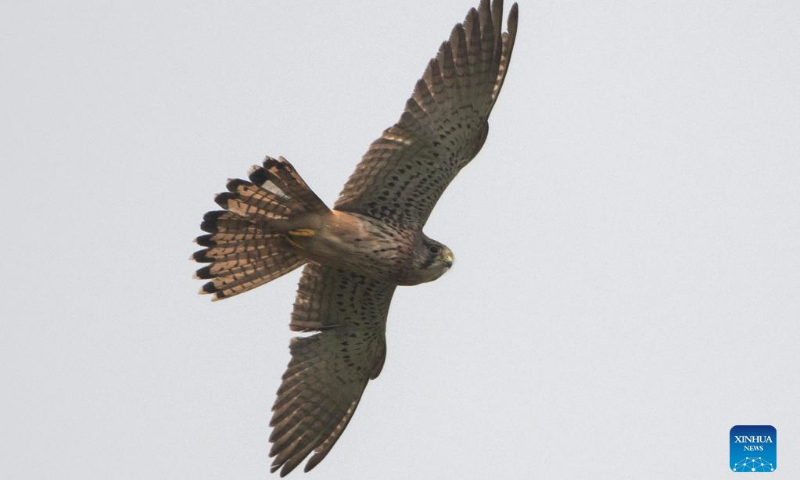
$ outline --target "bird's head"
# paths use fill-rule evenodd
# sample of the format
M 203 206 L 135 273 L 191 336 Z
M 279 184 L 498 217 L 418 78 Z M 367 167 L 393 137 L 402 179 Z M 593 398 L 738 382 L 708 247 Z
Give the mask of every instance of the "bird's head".
M 423 282 L 433 281 L 441 276 L 451 268 L 454 262 L 454 254 L 448 247 L 423 235 L 421 241 L 417 246 L 416 250 L 419 270 Z

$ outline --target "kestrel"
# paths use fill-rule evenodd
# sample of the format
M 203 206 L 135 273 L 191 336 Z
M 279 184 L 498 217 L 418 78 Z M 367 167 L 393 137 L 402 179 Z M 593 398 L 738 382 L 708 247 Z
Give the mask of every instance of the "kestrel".
M 224 210 L 206 212 L 200 229 L 209 233 L 195 239 L 204 248 L 193 255 L 194 260 L 209 264 L 197 270 L 196 277 L 209 280 L 200 291 L 219 300 L 256 288 L 304 265 L 290 323 L 291 331 L 319 332 L 311 336 L 293 338 L 290 343 L 291 359 L 273 405 L 271 444 L 272 469 L 286 475 L 311 454 L 304 471 L 309 471 L 322 461 L 340 437 L 356 409 L 367 383 L 379 375 L 386 357 L 385 327 L 391 298 L 397 285 L 415 285 L 440 278 L 452 265 L 455 257 L 448 247 L 426 236 L 422 230 L 438 198 L 457 174 L 479 152 L 488 134 L 488 117 L 498 97 L 507 72 L 517 30 L 518 8 L 514 3 L 508 17 L 507 32 L 501 32 L 503 1 L 482 0 L 478 9 L 471 9 L 462 24 L 457 24 L 419 80 L 398 122 L 372 143 L 331 210 L 317 197 L 287 160 L 269 158 L 249 171 L 249 181 L 233 179 L 215 200 Z

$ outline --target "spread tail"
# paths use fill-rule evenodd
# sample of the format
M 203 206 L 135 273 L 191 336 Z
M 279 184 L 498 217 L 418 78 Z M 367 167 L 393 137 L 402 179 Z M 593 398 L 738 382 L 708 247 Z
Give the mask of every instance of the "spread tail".
M 224 210 L 212 211 L 205 214 L 200 228 L 209 234 L 198 237 L 195 241 L 205 249 L 193 253 L 194 261 L 210 264 L 196 271 L 196 278 L 209 280 L 200 290 L 200 294 L 213 294 L 213 301 L 233 296 L 269 282 L 305 264 L 307 260 L 287 241 L 286 228 L 294 219 L 305 214 L 327 212 L 328 208 L 313 192 L 289 163 L 282 156 L 278 160 L 268 157 L 261 166 L 253 166 L 249 173 L 249 181 L 233 179 L 226 184 L 228 191 L 217 195 L 215 200 Z

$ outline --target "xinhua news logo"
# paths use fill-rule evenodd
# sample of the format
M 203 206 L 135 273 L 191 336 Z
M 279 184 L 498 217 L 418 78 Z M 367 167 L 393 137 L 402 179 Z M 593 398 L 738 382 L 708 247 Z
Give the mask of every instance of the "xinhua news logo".
M 777 449 L 777 436 L 776 429 L 769 425 L 737 425 L 730 429 L 730 467 L 732 471 L 749 473 L 758 472 L 773 472 L 777 467 L 776 453 Z

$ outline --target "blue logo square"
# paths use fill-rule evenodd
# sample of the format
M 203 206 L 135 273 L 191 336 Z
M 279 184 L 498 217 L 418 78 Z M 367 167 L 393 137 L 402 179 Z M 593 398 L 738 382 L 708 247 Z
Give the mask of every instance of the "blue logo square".
M 769 425 L 737 425 L 730 429 L 730 469 L 735 472 L 773 472 L 777 467 L 777 436 L 776 429 Z

